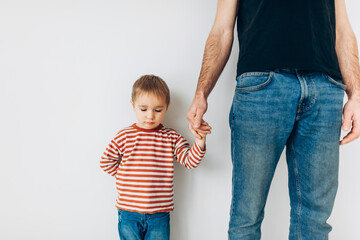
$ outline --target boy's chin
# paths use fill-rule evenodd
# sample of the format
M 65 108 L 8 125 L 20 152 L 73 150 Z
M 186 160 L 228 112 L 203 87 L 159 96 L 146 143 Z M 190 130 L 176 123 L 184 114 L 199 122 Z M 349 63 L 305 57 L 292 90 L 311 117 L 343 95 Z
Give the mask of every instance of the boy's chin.
M 143 123 L 139 124 L 139 122 L 137 125 L 142 128 L 147 129 L 153 129 L 159 126 L 161 124 L 153 123 Z

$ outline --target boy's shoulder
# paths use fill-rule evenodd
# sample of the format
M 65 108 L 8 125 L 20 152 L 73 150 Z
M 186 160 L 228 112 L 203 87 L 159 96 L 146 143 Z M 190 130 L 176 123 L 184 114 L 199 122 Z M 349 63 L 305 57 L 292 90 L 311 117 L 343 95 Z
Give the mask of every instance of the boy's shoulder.
M 118 137 L 133 133 L 134 133 L 138 130 L 132 126 L 134 125 L 130 125 L 130 126 L 125 127 L 120 130 L 116 133 L 115 137 Z
M 131 125 L 126 127 L 125 127 L 120 130 L 116 133 L 115 138 L 120 138 L 128 136 L 135 135 L 143 131 L 139 131 L 139 129 L 134 126 L 134 124 Z M 160 133 L 161 133 L 162 137 L 178 137 L 182 135 L 179 132 L 172 128 L 166 127 L 162 125 L 162 127 L 156 131 Z
M 176 138 L 182 135 L 179 132 L 172 128 L 166 127 L 164 126 L 161 130 L 163 134 L 173 137 L 177 137 Z
M 177 131 L 175 129 L 164 126 L 163 127 L 161 130 L 167 132 L 172 132 L 177 133 Z

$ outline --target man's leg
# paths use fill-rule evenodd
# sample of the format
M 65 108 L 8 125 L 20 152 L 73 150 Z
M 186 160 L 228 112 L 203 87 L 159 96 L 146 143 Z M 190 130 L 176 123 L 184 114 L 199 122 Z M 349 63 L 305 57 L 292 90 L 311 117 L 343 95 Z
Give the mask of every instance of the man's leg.
M 264 215 L 264 209 L 268 193 L 277 163 L 293 127 L 295 121 L 297 106 L 300 94 L 300 85 L 294 74 L 267 72 L 262 73 L 250 73 L 244 74 L 238 78 L 237 86 L 229 119 L 231 128 L 233 173 L 232 200 L 229 229 L 229 239 L 253 240 L 260 239 L 261 233 L 260 228 Z
M 303 88 L 303 100 L 299 106 L 296 122 L 292 133 L 287 143 L 287 157 L 289 176 L 289 188 L 291 203 L 291 219 L 289 239 L 293 240 L 328 239 L 328 234 L 331 230 L 330 225 L 326 223 L 331 213 L 337 189 L 338 181 L 338 167 L 340 131 L 342 119 L 342 110 L 344 91 L 340 83 L 333 82 L 334 80 L 321 73 L 314 73 L 312 74 L 298 74 L 299 80 Z

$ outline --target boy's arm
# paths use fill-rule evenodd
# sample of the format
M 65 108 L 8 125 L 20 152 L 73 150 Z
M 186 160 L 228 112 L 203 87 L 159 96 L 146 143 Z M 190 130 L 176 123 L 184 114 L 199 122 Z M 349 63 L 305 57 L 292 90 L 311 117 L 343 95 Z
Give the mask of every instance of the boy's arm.
M 336 51 L 340 68 L 344 83 L 346 84 L 347 88 L 346 92 L 348 96 L 348 101 L 345 105 L 343 111 L 343 123 L 342 128 L 346 131 L 350 131 L 340 142 L 341 145 L 351 142 L 360 136 L 360 72 L 358 50 L 356 39 L 348 18 L 345 4 L 345 0 L 335 0 L 336 26 Z
M 120 148 L 116 142 L 113 139 L 104 152 L 101 158 L 100 165 L 101 168 L 107 173 L 113 176 L 117 175 L 116 174 L 117 169 L 121 161 L 122 155 L 120 149 Z
M 184 166 L 189 169 L 196 168 L 200 163 L 206 151 L 204 143 L 203 149 L 196 140 L 191 148 L 190 149 L 189 144 L 184 137 L 183 137 L 179 134 L 178 138 L 176 139 L 175 146 L 175 151 L 174 151 L 177 161 Z M 201 141 L 205 141 L 205 138 L 201 140 Z

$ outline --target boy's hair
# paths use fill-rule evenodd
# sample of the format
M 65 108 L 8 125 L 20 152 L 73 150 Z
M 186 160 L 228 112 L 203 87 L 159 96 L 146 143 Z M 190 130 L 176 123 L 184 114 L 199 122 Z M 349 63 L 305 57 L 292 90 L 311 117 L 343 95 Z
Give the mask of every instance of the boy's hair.
M 140 95 L 138 94 L 147 93 L 151 93 L 159 97 L 164 97 L 167 105 L 169 105 L 170 101 L 170 92 L 168 87 L 164 80 L 157 76 L 153 75 L 144 75 L 134 82 L 132 89 L 132 93 L 131 98 L 135 103 L 136 97 Z

